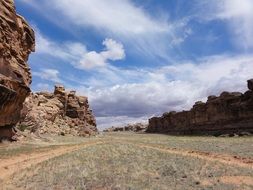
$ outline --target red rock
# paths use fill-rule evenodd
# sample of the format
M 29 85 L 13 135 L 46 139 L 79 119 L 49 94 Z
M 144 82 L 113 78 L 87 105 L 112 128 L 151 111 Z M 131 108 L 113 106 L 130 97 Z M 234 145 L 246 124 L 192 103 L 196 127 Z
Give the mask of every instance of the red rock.
M 33 132 L 44 133 L 59 134 L 57 135 L 66 134 L 84 136 L 94 135 L 97 133 L 96 122 L 88 103 L 88 98 L 83 96 L 77 96 L 75 91 L 66 92 L 64 86 L 55 86 L 55 90 L 54 93 L 43 92 L 34 94 L 32 94 L 27 98 L 22 111 L 22 121 L 18 124 L 19 128 L 22 126 L 27 126 L 27 130 Z
M 146 132 L 158 133 L 179 134 L 179 135 L 190 134 L 214 134 L 231 133 L 244 131 L 249 132 L 253 132 L 253 92 L 250 90 L 243 94 L 239 92 L 224 92 L 218 97 L 213 96 L 209 96 L 207 103 L 197 102 L 190 111 L 183 111 L 183 112 L 163 114 L 163 117 L 156 117 L 149 119 L 149 125 Z M 248 81 L 249 89 L 252 83 Z
M 31 82 L 31 74 L 27 62 L 29 54 L 34 50 L 35 46 L 34 33 L 27 23 L 24 18 L 16 14 L 13 0 L 1 0 L 0 3 L 0 138 L 6 136 L 6 130 L 5 125 L 10 130 L 9 134 L 12 134 L 12 127 L 19 121 L 20 117 L 20 112 L 22 108 L 23 103 L 25 99 L 28 95 L 30 91 L 29 86 Z M 7 136 L 10 138 L 12 136 Z

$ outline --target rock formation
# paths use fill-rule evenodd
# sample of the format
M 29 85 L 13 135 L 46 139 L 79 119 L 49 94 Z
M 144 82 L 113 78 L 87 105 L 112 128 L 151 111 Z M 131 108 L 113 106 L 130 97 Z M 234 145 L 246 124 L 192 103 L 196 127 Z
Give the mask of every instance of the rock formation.
M 20 117 L 20 110 L 22 109 L 22 105 L 30 90 L 29 86 L 31 82 L 31 74 L 27 62 L 29 54 L 34 50 L 35 46 L 35 42 L 34 33 L 27 23 L 24 18 L 16 14 L 15 8 L 13 0 L 1 0 L 0 3 L 0 138 L 6 137 L 7 138 L 11 138 L 13 134 L 13 126 L 19 121 Z
M 115 132 L 124 131 L 139 132 L 145 132 L 147 128 L 147 124 L 139 123 L 135 123 L 137 124 L 129 124 L 123 127 L 112 127 L 104 130 L 104 132 Z
M 200 102 L 196 102 L 192 109 L 189 111 L 185 111 L 177 113 L 175 112 L 166 113 L 161 117 L 156 117 L 149 119 L 149 124 L 147 132 L 158 133 L 163 133 L 184 135 L 185 134 L 189 135 L 194 134 L 212 134 L 214 135 L 245 132 L 253 132 L 253 79 L 248 80 L 248 88 L 250 89 L 243 94 L 239 92 L 223 92 L 219 97 L 213 96 L 209 96 L 206 103 Z
M 74 91 L 66 92 L 64 86 L 56 86 L 54 93 L 43 92 L 32 94 L 26 99 L 22 113 L 22 121 L 18 124 L 18 128 L 23 131 L 26 130 L 32 132 L 42 134 L 46 133 L 62 135 L 68 134 L 76 136 L 86 136 L 93 135 L 97 133 L 96 122 L 91 110 L 90 111 L 87 97 L 81 96 L 77 96 Z

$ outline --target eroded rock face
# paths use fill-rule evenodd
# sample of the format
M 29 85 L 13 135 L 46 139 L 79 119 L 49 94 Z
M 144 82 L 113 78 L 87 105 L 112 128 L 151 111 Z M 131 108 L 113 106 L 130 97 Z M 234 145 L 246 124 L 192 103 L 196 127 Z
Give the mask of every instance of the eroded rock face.
M 22 130 L 27 130 L 31 132 L 36 132 L 40 134 L 48 133 L 53 134 L 63 135 L 68 134 L 76 136 L 88 136 L 93 135 L 97 133 L 96 122 L 91 110 L 90 110 L 87 97 L 81 96 L 77 96 L 74 91 L 66 92 L 64 86 L 56 86 L 54 93 L 40 92 L 41 93 L 32 94 L 26 99 L 22 113 L 22 122 L 19 123 L 18 128 Z
M 248 83 L 249 90 L 243 94 L 239 92 L 235 92 L 231 93 L 227 92 L 223 92 L 219 97 L 213 96 L 209 96 L 206 103 L 201 102 L 197 102 L 190 111 L 185 111 L 177 113 L 175 112 L 166 113 L 161 117 L 155 117 L 150 119 L 148 128 L 146 132 L 153 132 L 175 134 L 183 135 L 184 134 L 214 134 L 235 133 L 244 131 L 249 132 L 253 132 L 253 93 L 252 88 L 253 80 L 249 80 Z
M 248 80 L 248 88 L 251 90 L 253 90 L 253 79 L 249 79 L 251 80 Z
M 31 52 L 34 51 L 35 46 L 35 42 L 34 33 L 27 23 L 24 18 L 16 14 L 13 0 L 1 0 L 0 3 L 0 138 L 5 137 L 11 138 L 11 136 L 5 134 L 12 134 L 12 127 L 19 121 L 20 117 L 20 112 L 22 108 L 22 105 L 30 90 L 29 86 L 31 82 L 31 76 L 30 69 L 27 63 L 28 57 Z M 9 129 L 9 133 L 5 132 Z

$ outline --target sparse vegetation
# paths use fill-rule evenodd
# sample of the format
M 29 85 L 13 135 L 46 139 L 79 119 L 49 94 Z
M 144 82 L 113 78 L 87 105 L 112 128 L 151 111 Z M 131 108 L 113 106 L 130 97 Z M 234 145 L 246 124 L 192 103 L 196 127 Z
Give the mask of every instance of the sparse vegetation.
M 86 142 L 91 142 L 95 139 L 88 139 L 81 137 L 66 136 L 62 137 L 63 136 L 58 136 L 44 135 L 42 139 L 40 139 L 28 138 L 28 140 L 24 142 L 11 143 L 7 143 L 7 141 L 1 145 L 0 146 L 0 159 L 5 158 L 7 158 L 15 156 L 22 154 L 26 154 L 40 152 L 47 151 L 49 150 L 58 148 L 62 146 L 69 146 Z
M 203 151 L 211 155 L 229 155 L 233 158 L 242 156 L 252 160 L 252 148 L 253 138 L 249 137 L 245 138 L 229 138 L 199 137 L 175 137 L 163 135 L 123 133 L 110 133 L 98 138 L 85 139 L 82 143 L 97 142 L 99 141 L 103 143 L 87 146 L 80 146 L 77 150 L 63 154 L 28 168 L 15 174 L 9 184 L 16 188 L 27 189 L 167 189 L 223 189 L 228 190 L 239 189 L 252 189 L 253 185 L 251 181 L 253 169 L 252 164 L 242 166 L 236 163 L 222 162 L 222 156 L 215 160 L 204 157 L 191 156 L 191 151 Z M 66 140 L 67 137 L 57 137 L 56 140 L 60 145 L 65 138 L 65 144 L 70 143 L 70 139 Z M 166 150 L 174 150 L 180 152 L 166 152 Z M 188 151 L 188 155 L 183 153 Z

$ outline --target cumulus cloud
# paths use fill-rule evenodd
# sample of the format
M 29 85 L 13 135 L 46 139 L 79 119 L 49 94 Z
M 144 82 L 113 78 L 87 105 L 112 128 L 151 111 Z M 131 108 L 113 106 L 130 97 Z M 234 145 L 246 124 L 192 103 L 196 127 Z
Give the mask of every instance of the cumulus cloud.
M 253 48 L 253 21 L 252 23 L 253 17 L 253 1 L 251 0 L 203 0 L 201 1 L 197 0 L 198 8 L 201 13 L 201 17 L 207 20 L 213 20 L 218 19 L 226 22 L 231 34 L 233 35 L 232 40 L 239 48 L 243 48 L 245 50 Z
M 124 116 L 137 119 L 146 118 L 156 115 L 160 115 L 164 112 L 186 110 L 192 107 L 193 103 L 200 100 L 205 101 L 208 95 L 218 95 L 224 91 L 239 91 L 243 92 L 247 89 L 246 80 L 253 77 L 252 66 L 253 56 L 233 56 L 225 55 L 223 56 L 213 56 L 200 59 L 196 62 L 189 62 L 162 67 L 154 69 L 128 70 L 115 69 L 113 74 L 118 76 L 119 80 L 115 81 L 103 87 L 90 84 L 92 87 L 88 88 L 78 87 L 79 93 L 88 95 L 92 107 L 97 117 L 102 118 L 101 125 L 109 127 L 114 124 L 116 118 Z M 129 83 L 128 78 L 140 79 L 138 83 Z M 106 81 L 110 78 L 109 74 L 101 78 L 102 81 Z
M 37 32 L 37 53 L 44 54 L 65 60 L 77 68 L 86 70 L 85 75 L 81 81 L 81 75 L 73 76 L 70 81 L 76 84 L 68 87 L 70 88 L 79 89 L 79 93 L 89 96 L 90 103 L 98 119 L 98 125 L 105 126 L 117 125 L 122 120 L 139 120 L 168 111 L 175 110 L 189 109 L 196 100 L 205 100 L 207 96 L 213 94 L 217 95 L 224 91 L 246 91 L 246 80 L 253 77 L 252 68 L 253 56 L 235 56 L 227 55 L 206 57 L 196 61 L 176 62 L 172 65 L 162 66 L 153 65 L 149 68 L 138 69 L 134 68 L 124 69 L 112 66 L 109 62 L 125 59 L 125 49 L 145 55 L 154 56 L 160 65 L 161 57 L 172 58 L 177 56 L 170 54 L 174 47 L 179 46 L 194 32 L 188 24 L 189 20 L 183 19 L 171 22 L 166 14 L 162 17 L 151 16 L 143 7 L 138 7 L 134 0 L 77 0 L 73 1 L 67 0 L 26 0 L 25 3 L 32 5 L 35 9 L 55 23 L 71 32 L 78 30 L 82 32 L 92 31 L 104 38 L 109 36 L 114 39 L 104 39 L 104 50 L 88 51 L 84 44 L 73 42 L 57 42 L 50 39 Z M 226 23 L 232 35 L 231 38 L 238 48 L 248 49 L 253 47 L 253 9 L 251 0 L 195 0 L 200 8 L 197 12 L 199 21 L 208 21 L 218 20 Z M 41 69 L 36 75 L 43 79 L 57 81 L 61 79 L 56 71 Z M 210 41 L 218 39 L 214 34 L 206 37 Z M 188 17 L 196 18 L 193 14 Z
M 120 118 L 127 118 L 126 121 L 140 121 L 151 116 L 160 115 L 164 112 L 175 110 L 177 111 L 189 109 L 193 105 L 195 101 L 201 100 L 205 101 L 207 96 L 212 94 L 218 95 L 223 91 L 246 91 L 246 80 L 253 77 L 252 66 L 253 56 L 233 56 L 229 55 L 217 56 L 211 56 L 202 58 L 195 62 L 191 61 L 187 61 L 182 63 L 176 62 L 171 65 L 154 68 L 130 69 L 125 69 L 114 67 L 106 62 L 125 58 L 124 48 L 122 44 L 110 39 L 106 39 L 103 43 L 105 49 L 100 52 L 86 52 L 83 54 L 83 46 L 76 48 L 78 50 L 71 54 L 80 55 L 79 61 L 85 59 L 85 63 L 83 62 L 82 69 L 92 68 L 99 66 L 99 69 L 90 71 L 93 73 L 90 77 L 84 79 L 84 84 L 80 84 L 81 79 L 71 79 L 77 86 L 68 86 L 72 89 L 78 89 L 79 93 L 83 95 L 87 95 L 97 118 L 99 127 L 109 127 L 120 123 Z M 59 83 L 60 82 L 65 83 L 59 76 L 59 71 L 52 69 L 43 69 L 33 74 L 43 79 Z M 90 54 L 94 54 L 88 63 L 87 58 Z M 67 58 L 61 54 L 55 55 L 60 57 Z M 56 43 L 50 43 L 54 44 L 47 47 L 54 47 Z M 50 54 L 45 49 L 43 53 Z
M 102 43 L 105 47 L 104 51 L 98 52 L 92 51 L 88 52 L 85 45 L 78 42 L 68 42 L 58 43 L 42 35 L 40 31 L 36 28 L 36 52 L 39 54 L 45 54 L 54 57 L 59 58 L 70 63 L 74 66 L 79 69 L 84 69 L 84 70 L 93 68 L 98 67 L 103 67 L 107 66 L 109 61 L 114 61 L 121 60 L 125 58 L 125 52 L 123 44 L 112 39 L 106 38 Z
M 106 51 L 101 52 L 101 54 L 104 58 L 115 61 L 115 60 L 119 60 L 124 58 L 125 56 L 125 54 L 124 49 L 122 44 L 115 41 L 111 39 L 106 39 L 103 41 L 103 45 L 106 47 Z
M 114 126 L 118 127 L 119 126 L 125 126 L 129 124 L 142 123 L 147 123 L 148 121 L 148 117 L 137 117 L 121 116 L 118 116 L 114 117 L 96 117 L 97 124 L 99 125 L 99 130 L 103 130 L 109 127 Z M 109 123 L 107 122 L 110 121 Z
M 86 69 L 90 69 L 96 67 L 103 67 L 107 65 L 109 60 L 113 61 L 125 59 L 125 53 L 124 48 L 122 44 L 115 41 L 111 39 L 105 39 L 103 42 L 104 47 L 105 45 L 105 50 L 99 53 L 98 53 L 94 51 L 89 52 L 83 55 L 81 60 L 78 65 L 76 65 L 77 68 Z
M 38 46 L 38 53 L 46 54 L 60 58 L 68 61 L 76 67 L 86 70 L 99 67 L 99 69 L 91 70 L 92 75 L 82 80 L 80 78 L 71 80 L 81 86 L 72 86 L 71 88 L 78 89 L 81 94 L 88 95 L 93 109 L 97 117 L 102 118 L 108 117 L 108 124 L 103 119 L 103 126 L 107 125 L 110 126 L 114 117 L 128 117 L 137 119 L 154 115 L 159 115 L 167 111 L 176 110 L 189 109 L 196 100 L 204 100 L 209 95 L 214 94 L 218 95 L 222 90 L 233 91 L 243 91 L 247 88 L 245 83 L 248 78 L 253 78 L 252 68 L 253 56 L 233 56 L 227 55 L 202 58 L 195 62 L 191 61 L 183 63 L 176 62 L 171 65 L 156 68 L 128 69 L 122 69 L 112 66 L 107 62 L 124 59 L 125 53 L 123 45 L 115 40 L 109 39 L 105 39 L 102 44 L 106 47 L 101 52 L 91 51 L 89 53 L 84 45 L 76 43 L 57 43 L 41 35 L 41 41 Z M 33 74 L 45 80 L 65 83 L 59 76 L 59 71 L 52 69 L 43 69 Z M 67 48 L 66 44 L 72 44 L 71 48 Z M 79 81 L 85 81 L 82 85 Z

